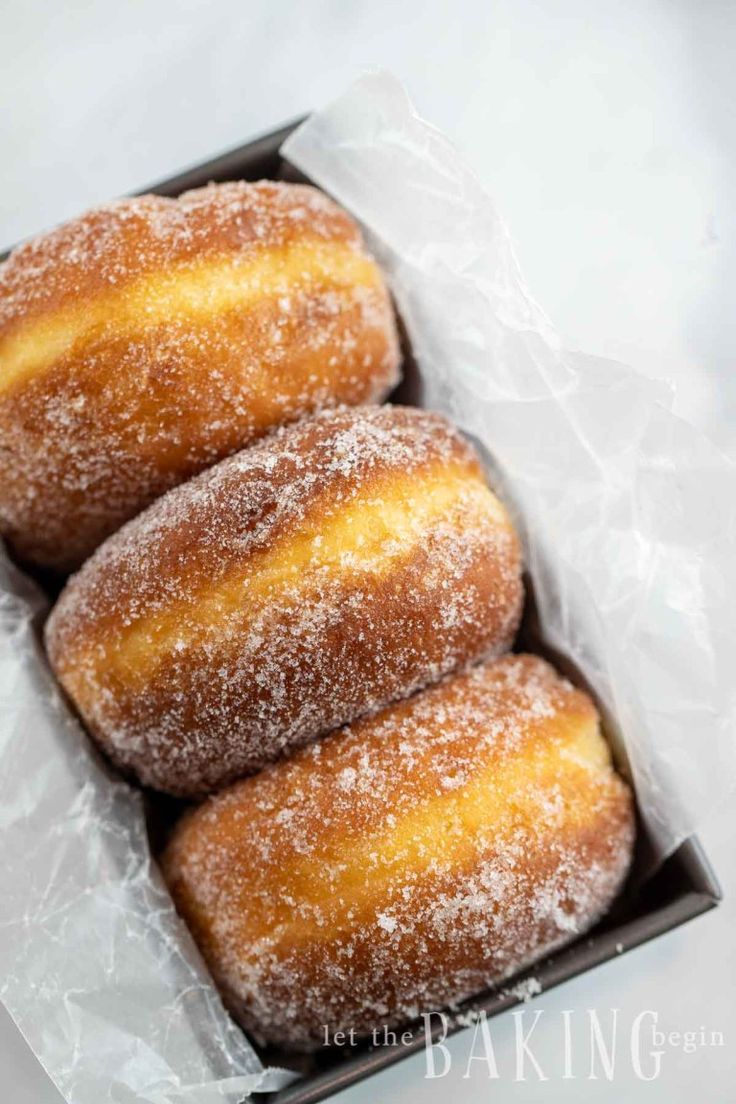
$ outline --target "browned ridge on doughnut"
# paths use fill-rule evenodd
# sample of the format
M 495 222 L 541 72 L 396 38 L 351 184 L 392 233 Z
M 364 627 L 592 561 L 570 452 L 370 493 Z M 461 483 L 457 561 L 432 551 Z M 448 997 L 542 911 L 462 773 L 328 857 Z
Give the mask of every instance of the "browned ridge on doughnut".
M 123 200 L 93 211 L 17 249 L 0 268 L 0 528 L 24 558 L 62 570 L 76 566 L 113 530 L 167 489 L 281 424 L 323 407 L 378 401 L 397 380 L 399 353 L 392 308 L 380 271 L 365 249 L 357 225 L 331 199 L 307 185 L 237 182 L 200 188 L 175 200 L 154 196 Z
M 325 1023 L 334 1031 L 396 1025 L 479 992 L 589 929 L 609 906 L 628 871 L 634 831 L 630 791 L 614 771 L 593 703 L 535 656 L 511 656 L 480 665 L 332 735 L 214 797 L 180 822 L 162 862 L 170 887 L 234 1013 L 257 1039 L 300 1050 L 321 1044 Z
M 93 733 L 120 766 L 134 770 L 145 783 L 180 794 L 200 794 L 258 768 L 297 745 L 433 681 L 463 664 L 510 647 L 519 620 L 522 596 L 519 544 L 504 508 L 488 488 L 474 451 L 440 416 L 409 408 L 382 407 L 332 411 L 286 428 L 169 493 L 105 543 L 64 590 L 46 628 L 52 666 Z

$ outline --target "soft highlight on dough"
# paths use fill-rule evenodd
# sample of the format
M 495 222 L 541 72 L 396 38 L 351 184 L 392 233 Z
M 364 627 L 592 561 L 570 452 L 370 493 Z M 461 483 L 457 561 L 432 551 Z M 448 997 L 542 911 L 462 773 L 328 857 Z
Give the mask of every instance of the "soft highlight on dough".
M 83 363 L 85 342 L 97 339 L 102 331 L 109 337 L 134 339 L 147 330 L 171 322 L 215 321 L 218 315 L 261 307 L 268 298 L 289 296 L 290 290 L 299 283 L 301 295 L 332 293 L 336 295 L 357 287 L 374 288 L 381 285 L 381 276 L 373 260 L 341 242 L 323 243 L 315 241 L 262 252 L 245 263 L 226 257 L 194 266 L 188 265 L 149 275 L 124 287 L 102 292 L 95 299 L 70 306 L 58 314 L 42 315 L 17 326 L 0 343 L 0 391 L 11 390 L 30 377 L 52 368 L 58 359 L 73 350 L 76 361 Z
M 392 471 L 382 483 L 371 484 L 334 518 L 325 519 L 320 501 L 297 533 L 288 534 L 241 566 L 217 586 L 206 586 L 123 628 L 113 637 L 101 630 L 95 642 L 95 661 L 101 668 L 113 668 L 120 682 L 137 689 L 172 649 L 199 648 L 226 633 L 231 618 L 238 615 L 245 622 L 259 614 L 270 600 L 287 586 L 295 587 L 307 602 L 316 582 L 325 572 L 336 572 L 360 585 L 368 575 L 373 583 L 415 552 L 430 526 L 440 520 L 447 524 L 466 524 L 474 512 L 480 524 L 484 518 L 510 530 L 510 521 L 502 505 L 481 480 L 469 480 L 466 469 L 440 466 L 427 472 L 421 483 Z M 72 649 L 65 659 L 68 688 L 83 709 L 88 673 L 76 681 L 73 670 L 85 667 L 84 641 L 77 657 Z

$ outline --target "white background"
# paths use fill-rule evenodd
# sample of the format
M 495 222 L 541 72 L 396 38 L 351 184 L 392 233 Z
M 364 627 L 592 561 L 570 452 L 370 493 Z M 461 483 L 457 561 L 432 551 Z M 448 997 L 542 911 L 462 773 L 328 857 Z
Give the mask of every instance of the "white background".
M 705 427 L 736 457 L 736 0 L 546 0 L 452 0 L 302 0 L 127 0 L 123 3 L 5 0 L 0 10 L 0 245 L 8 245 L 97 201 L 140 187 L 328 101 L 366 64 L 381 63 L 403 77 L 421 113 L 450 135 L 487 185 L 509 224 L 528 284 L 571 346 L 625 360 L 677 384 L 677 409 Z M 535 1009 L 544 1010 L 533 1035 L 533 1050 L 549 1080 L 514 1083 L 514 1022 L 509 1014 L 491 1022 L 500 1078 L 490 1082 L 480 1062 L 463 1078 L 470 1045 L 469 1031 L 449 1043 L 454 1065 L 444 1080 L 425 1080 L 423 1057 L 411 1059 L 335 1099 L 353 1104 L 381 1101 L 607 1102 L 726 1102 L 736 1089 L 736 905 L 736 815 L 717 809 L 701 834 L 728 896 L 721 909 L 536 1000 L 524 1014 L 528 1029 Z M 727 1045 L 688 1053 L 667 1047 L 657 1081 L 638 1081 L 627 1055 L 628 1028 L 638 1012 L 655 1010 L 665 1030 L 720 1030 Z M 0 1073 L 9 1104 L 58 1104 L 59 1098 L 5 1015 L 0 1011 Z M 583 1018 L 587 1009 L 621 1009 L 619 1058 L 614 1082 L 588 1080 Z M 580 1039 L 575 1080 L 561 1080 L 561 1016 L 569 1008 Z

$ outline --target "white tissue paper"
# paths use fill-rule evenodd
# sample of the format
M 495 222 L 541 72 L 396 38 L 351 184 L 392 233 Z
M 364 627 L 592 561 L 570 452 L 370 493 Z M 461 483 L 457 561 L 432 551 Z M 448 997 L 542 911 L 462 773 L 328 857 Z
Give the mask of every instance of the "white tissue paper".
M 486 447 L 503 494 L 517 515 L 547 643 L 573 659 L 619 727 L 641 810 L 660 858 L 690 834 L 726 792 L 736 769 L 731 733 L 736 713 L 736 686 L 729 674 L 736 643 L 730 610 L 736 587 L 734 547 L 734 470 L 709 442 L 670 412 L 668 389 L 618 364 L 566 352 L 523 286 L 505 228 L 479 184 L 444 138 L 416 116 L 400 84 L 385 73 L 365 75 L 333 106 L 312 116 L 285 144 L 287 158 L 358 217 L 386 270 L 419 365 L 423 405 L 445 412 Z M 141 797 L 98 758 L 57 692 L 36 640 L 46 601 L 5 559 L 0 566 L 0 825 L 2 829 L 3 891 L 0 949 L 0 996 L 69 1104 L 237 1104 L 249 1091 L 278 1088 L 290 1075 L 263 1068 L 244 1036 L 230 1020 L 149 856 Z

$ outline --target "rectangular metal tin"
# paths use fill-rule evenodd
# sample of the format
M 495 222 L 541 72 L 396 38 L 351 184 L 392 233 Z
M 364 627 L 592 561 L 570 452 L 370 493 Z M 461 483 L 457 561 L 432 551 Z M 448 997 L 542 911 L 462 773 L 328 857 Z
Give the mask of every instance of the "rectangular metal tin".
M 716 906 L 721 896 L 718 882 L 696 837 L 686 840 L 653 876 L 637 886 L 636 879 L 604 921 L 592 932 L 570 946 L 535 965 L 527 974 L 535 976 L 544 991 L 678 926 Z M 425 1042 L 423 1025 L 413 1025 L 411 1043 L 393 1046 L 328 1048 L 317 1054 L 299 1080 L 279 1092 L 254 1094 L 252 1100 L 267 1104 L 314 1104 L 421 1049 Z M 212 181 L 298 178 L 298 174 L 278 155 L 281 144 L 301 120 L 296 120 L 230 151 L 142 190 L 172 196 Z M 483 1010 L 491 1017 L 519 1003 L 519 998 L 506 991 L 490 990 L 466 1002 L 451 1019 L 448 1035 L 462 1028 L 462 1012 Z M 263 1060 L 278 1065 L 293 1065 L 294 1056 L 272 1052 L 261 1052 Z M 635 870 L 646 861 L 647 840 L 641 832 Z M 534 650 L 545 651 L 542 643 L 528 627 L 526 644 Z M 405 384 L 400 399 L 411 401 Z M 405 353 L 411 362 L 411 352 L 405 339 Z M 575 673 L 565 670 L 576 682 Z

